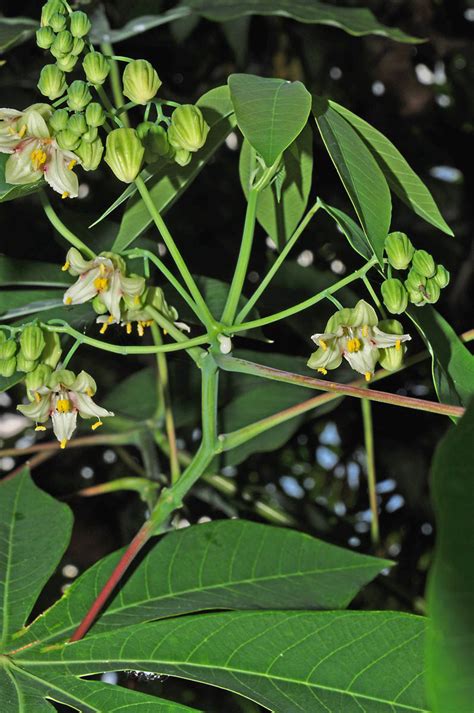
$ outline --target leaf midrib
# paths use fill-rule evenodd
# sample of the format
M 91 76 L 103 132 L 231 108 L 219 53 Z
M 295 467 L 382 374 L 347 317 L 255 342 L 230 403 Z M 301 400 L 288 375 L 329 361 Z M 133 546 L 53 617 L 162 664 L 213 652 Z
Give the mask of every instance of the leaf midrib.
M 8 629 L 9 619 L 9 594 L 12 569 L 11 563 L 13 551 L 13 534 L 16 523 L 16 519 L 14 516 L 17 510 L 17 506 L 23 483 L 23 479 L 21 479 L 14 500 L 12 510 L 12 514 L 8 531 L 9 537 L 6 566 L 4 587 L 3 606 L 3 614 L 2 618 L 3 622 L 3 628 L 2 639 L 0 645 L 3 647 L 8 638 L 9 633 Z

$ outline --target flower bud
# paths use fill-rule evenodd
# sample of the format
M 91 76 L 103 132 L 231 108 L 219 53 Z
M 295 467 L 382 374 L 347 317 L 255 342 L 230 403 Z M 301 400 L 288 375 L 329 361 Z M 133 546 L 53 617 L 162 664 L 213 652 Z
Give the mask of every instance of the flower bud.
M 14 339 L 10 339 L 3 341 L 0 345 L 0 359 L 4 360 L 9 359 L 15 355 L 17 350 L 17 345 Z
M 96 102 L 92 102 L 87 106 L 85 114 L 86 121 L 89 126 L 95 128 L 102 126 L 105 121 L 105 114 L 103 109 L 101 105 Z
M 175 109 L 171 117 L 171 125 L 168 131 L 168 139 L 172 146 L 178 150 L 183 149 L 192 152 L 199 150 L 204 144 L 209 131 L 209 127 L 205 121 L 201 111 L 196 105 L 181 105 Z
M 408 296 L 404 286 L 400 280 L 393 278 L 384 281 L 381 287 L 382 294 L 384 303 L 390 313 L 395 314 L 401 314 L 406 310 L 408 303 Z
M 39 364 L 33 371 L 29 372 L 25 380 L 25 384 L 28 391 L 37 391 L 41 388 L 47 385 L 51 375 L 52 371 L 50 367 L 44 364 Z
M 38 364 L 37 360 L 30 360 L 26 359 L 21 350 L 17 356 L 17 363 L 16 365 L 17 371 L 28 373 L 34 370 Z
M 84 59 L 82 65 L 87 78 L 93 85 L 102 85 L 105 81 L 110 71 L 110 63 L 102 53 L 96 51 L 87 53 Z
M 191 153 L 185 149 L 176 149 L 174 153 L 173 157 L 175 161 L 179 165 L 183 167 L 189 164 L 192 158 Z
M 53 132 L 59 132 L 66 129 L 68 122 L 69 115 L 66 109 L 56 109 L 53 113 L 49 121 L 49 125 Z
M 379 362 L 382 367 L 389 371 L 394 371 L 398 369 L 402 366 L 404 355 L 406 351 L 406 347 L 401 343 L 400 344 L 386 348 L 379 348 Z M 404 331 L 401 323 L 396 320 L 383 320 L 378 324 L 379 329 L 386 333 L 394 335 L 402 335 Z
M 57 67 L 62 71 L 68 73 L 72 71 L 75 67 L 78 59 L 74 54 L 70 54 L 63 57 L 57 58 L 56 63 Z
M 49 49 L 52 45 L 55 39 L 55 34 L 51 28 L 47 26 L 44 26 L 37 30 L 36 35 L 36 40 L 37 46 L 44 50 Z
M 433 279 L 436 281 L 441 289 L 446 287 L 449 283 L 450 279 L 450 273 L 443 265 L 439 264 L 437 267 L 435 275 Z
M 55 369 L 61 357 L 62 352 L 60 338 L 57 333 L 48 331 L 44 332 L 45 344 L 41 357 L 41 360 L 43 364 L 53 369 Z
M 426 302 L 430 304 L 433 304 L 437 302 L 440 296 L 441 289 L 438 283 L 435 278 L 429 278 L 426 283 L 424 290 L 424 294 Z
M 39 81 L 37 85 L 40 92 L 52 101 L 62 96 L 65 92 L 67 87 L 64 74 L 57 66 L 52 64 L 50 65 L 46 65 L 42 68 Z
M 82 135 L 82 142 L 85 143 L 92 143 L 97 140 L 98 134 L 98 129 L 95 127 L 89 127 L 87 131 Z
M 17 368 L 17 360 L 14 356 L 8 359 L 0 359 L 0 376 L 5 378 L 9 378 L 16 372 Z
M 413 257 L 412 264 L 413 268 L 421 275 L 426 278 L 430 278 L 434 276 L 436 271 L 436 266 L 433 258 L 427 251 L 423 250 L 416 250 Z
M 404 270 L 409 266 L 415 251 L 413 246 L 407 235 L 402 232 L 394 232 L 389 234 L 385 242 L 385 251 L 388 257 L 389 262 L 395 269 Z
M 417 290 L 409 290 L 408 293 L 409 301 L 416 306 L 422 306 L 426 303 L 424 295 L 421 291 Z
M 73 45 L 73 38 L 71 34 L 68 30 L 64 30 L 59 32 L 56 37 L 51 48 L 51 52 L 53 56 L 58 57 L 69 54 L 71 52 Z
M 80 145 L 75 152 L 81 160 L 82 168 L 87 171 L 92 171 L 97 169 L 101 161 L 104 149 L 104 147 L 101 139 L 97 138 L 94 142 L 86 142 L 82 141 Z
M 86 83 L 81 80 L 75 80 L 68 88 L 67 92 L 68 98 L 68 106 L 74 111 L 83 111 L 93 98 Z
M 135 60 L 127 64 L 123 74 L 123 90 L 126 97 L 137 104 L 147 104 L 156 94 L 162 83 L 156 71 L 148 61 L 142 59 L 140 60 Z
M 60 132 L 56 135 L 56 140 L 58 144 L 61 149 L 69 151 L 73 151 L 77 149 L 81 141 L 81 137 L 67 129 Z
M 424 277 L 418 272 L 413 268 L 411 268 L 408 274 L 408 276 L 404 283 L 406 288 L 409 292 L 414 291 L 422 292 L 424 287 L 426 283 L 426 278 Z
M 114 130 L 107 135 L 105 160 L 117 178 L 123 182 L 130 183 L 136 178 L 140 170 L 144 153 L 144 149 L 138 136 L 134 129 L 122 128 Z
M 166 130 L 162 126 L 156 125 L 151 122 L 142 122 L 137 128 L 137 132 L 145 148 L 145 160 L 150 163 L 156 161 L 161 157 L 169 156 L 173 151 L 169 143 Z
M 45 4 L 42 9 L 41 16 L 41 27 L 48 26 L 53 16 L 57 14 L 63 14 L 67 11 L 62 0 L 49 0 Z
M 74 37 L 73 40 L 73 45 L 71 50 L 71 54 L 77 57 L 81 54 L 84 48 L 85 44 L 84 40 L 80 38 Z
M 80 136 L 86 132 L 88 127 L 86 121 L 85 117 L 83 113 L 76 113 L 69 117 L 67 124 L 67 130 L 78 136 Z
M 108 310 L 108 309 L 98 294 L 92 301 L 92 307 L 95 313 L 99 315 L 107 314 Z
M 23 330 L 20 337 L 20 341 L 21 353 L 23 354 L 24 358 L 30 361 L 36 360 L 40 357 L 45 345 L 45 341 L 42 329 L 36 325 L 28 325 Z
M 50 19 L 48 24 L 52 29 L 55 33 L 59 33 L 66 29 L 67 23 L 65 16 L 56 12 Z
M 82 38 L 86 36 L 89 32 L 91 28 L 91 23 L 88 17 L 85 12 L 79 11 L 74 11 L 70 17 L 70 30 L 73 37 L 78 38 Z

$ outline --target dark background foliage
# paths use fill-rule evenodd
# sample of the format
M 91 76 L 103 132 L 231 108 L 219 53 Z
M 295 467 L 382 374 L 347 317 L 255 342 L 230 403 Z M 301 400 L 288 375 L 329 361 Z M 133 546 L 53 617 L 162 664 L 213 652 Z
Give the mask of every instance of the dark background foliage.
M 471 326 L 469 285 L 472 274 L 472 119 L 472 32 L 474 12 L 467 0 L 382 0 L 369 4 L 380 20 L 429 41 L 418 45 L 401 45 L 380 37 L 354 38 L 335 28 L 301 24 L 281 18 L 255 18 L 218 25 L 203 20 L 193 28 L 187 20 L 153 30 L 119 44 L 118 53 L 148 59 L 159 69 L 165 97 L 192 102 L 210 88 L 225 83 L 229 73 L 239 71 L 304 81 L 309 90 L 328 95 L 374 124 L 395 143 L 432 191 L 457 238 L 447 238 L 395 201 L 392 228 L 406 231 L 417 247 L 427 249 L 452 272 L 452 282 L 437 306 L 459 333 Z M 295 527 L 324 539 L 363 552 L 371 552 L 360 403 L 345 398 L 331 413 L 304 422 L 286 444 L 270 453 L 254 454 L 236 468 L 228 465 L 222 473 L 238 484 L 238 494 L 230 498 L 217 494 L 209 486 L 199 485 L 175 520 L 182 526 L 202 519 L 236 516 L 260 520 L 255 501 L 277 505 L 295 520 Z M 363 592 L 354 606 L 423 612 L 424 585 L 435 533 L 427 486 L 430 461 L 436 444 L 448 426 L 448 419 L 377 404 L 373 406 L 382 539 L 378 554 L 395 559 L 397 566 Z M 103 448 L 68 450 L 34 469 L 38 485 L 72 505 L 76 520 L 74 537 L 64 562 L 80 571 L 129 540 L 143 518 L 145 507 L 134 495 L 118 494 L 89 499 L 70 496 L 82 487 L 129 475 L 142 464 L 144 455 L 160 470 L 160 457 L 150 445 L 142 449 Z M 237 253 L 245 204 L 238 178 L 238 152 L 232 142 L 223 148 L 167 218 L 194 273 L 229 280 Z M 262 309 L 303 299 L 324 273 L 342 274 L 361 265 L 357 256 L 326 218 L 317 216 L 295 249 L 292 261 L 269 292 Z M 12 257 L 62 262 L 65 249 L 44 219 L 36 197 L 2 205 L 2 252 Z M 208 711 L 256 711 L 254 704 L 213 689 L 133 674 L 123 677 L 126 686 L 152 691 Z M 35 86 L 44 57 L 31 41 L 8 54 L 0 72 L 2 105 L 22 107 L 36 101 Z M 269 327 L 266 334 L 275 344 L 242 342 L 241 346 L 306 358 L 310 350 L 309 335 L 324 325 L 331 306 L 317 306 L 283 327 Z M 72 226 L 87 226 L 121 190 L 104 167 L 99 173 L 82 175 L 87 186 L 84 197 L 68 206 L 63 218 Z M 75 368 L 91 368 L 103 395 L 136 370 L 153 362 L 149 359 L 120 359 L 83 349 L 75 361 Z M 337 176 L 319 140 L 315 138 L 314 190 L 330 204 L 347 207 Z M 435 399 L 427 361 L 387 380 L 380 388 Z M 171 4 L 154 0 L 116 0 L 104 3 L 112 26 L 118 27 L 134 17 L 159 12 Z M 8 432 L 6 418 L 21 390 L 3 398 L 0 426 L 4 447 L 31 445 L 33 433 Z M 264 271 L 272 253 L 260 228 L 247 285 L 249 293 Z M 193 393 L 183 389 L 186 357 L 173 357 L 173 384 L 184 406 L 193 401 Z M 3 0 L 1 11 L 7 16 L 38 16 L 40 3 Z M 70 568 L 58 573 L 39 602 L 44 607 L 56 598 L 75 572 Z M 192 449 L 195 423 L 179 432 L 187 448 Z M 5 472 L 20 462 L 3 457 L 0 467 Z M 424 346 L 414 338 L 409 353 L 420 351 Z M 117 215 L 113 213 L 109 229 L 113 231 Z M 97 3 L 82 3 L 86 10 Z M 358 297 L 367 297 L 361 286 Z M 348 1 L 335 4 L 361 5 Z

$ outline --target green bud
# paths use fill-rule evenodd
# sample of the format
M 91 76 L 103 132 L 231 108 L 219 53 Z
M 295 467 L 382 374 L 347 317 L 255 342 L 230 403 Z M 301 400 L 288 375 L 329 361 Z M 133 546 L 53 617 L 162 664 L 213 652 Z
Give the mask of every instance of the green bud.
M 74 11 L 70 17 L 70 30 L 72 35 L 76 38 L 82 38 L 86 36 L 89 32 L 91 28 L 91 23 L 88 17 L 85 12 L 79 11 Z
M 415 250 L 411 242 L 406 234 L 402 232 L 394 232 L 389 234 L 385 242 L 385 249 L 389 262 L 395 269 L 404 270 L 408 267 L 412 259 Z
M 81 160 L 83 169 L 87 171 L 96 170 L 100 163 L 103 155 L 104 147 L 101 139 L 97 138 L 94 142 L 86 142 L 82 141 L 80 145 L 76 150 L 76 153 Z
M 89 126 L 95 128 L 99 127 L 103 125 L 105 121 L 105 113 L 101 105 L 96 102 L 91 102 L 87 107 L 85 114 L 86 121 Z
M 68 73 L 74 70 L 77 63 L 78 58 L 72 54 L 70 54 L 63 57 L 57 58 L 56 64 L 61 71 Z
M 44 364 L 39 364 L 33 371 L 29 372 L 25 380 L 25 384 L 28 391 L 36 391 L 41 388 L 47 385 L 51 375 L 52 371 L 50 367 Z
M 409 290 L 408 293 L 410 303 L 414 304 L 416 306 L 423 306 L 426 302 L 423 292 L 422 292 L 418 290 Z
M 17 361 L 16 357 L 12 357 L 8 359 L 0 359 L 0 376 L 5 378 L 9 378 L 16 372 L 17 368 Z
M 36 42 L 38 46 L 42 49 L 49 49 L 52 45 L 55 39 L 55 34 L 51 28 L 47 26 L 44 26 L 37 30 L 36 35 Z
M 75 113 L 69 117 L 67 125 L 67 130 L 79 136 L 86 132 L 88 127 L 86 121 L 85 117 L 83 113 Z
M 71 50 L 71 54 L 75 56 L 79 56 L 82 52 L 84 48 L 85 44 L 84 40 L 80 38 L 74 37 L 73 41 L 73 45 Z
M 98 136 L 98 129 L 95 127 L 89 127 L 87 131 L 82 135 L 82 142 L 85 143 L 93 143 L 91 142 L 97 141 L 96 140 Z
M 49 121 L 50 128 L 55 132 L 59 132 L 65 129 L 68 123 L 69 115 L 67 109 L 56 109 L 53 113 Z
M 68 30 L 64 30 L 59 32 L 56 37 L 51 48 L 51 52 L 53 56 L 57 57 L 69 54 L 71 52 L 73 45 L 73 38 L 71 34 Z
M 134 181 L 140 171 L 144 153 L 144 149 L 136 131 L 128 128 L 122 128 L 114 130 L 107 135 L 105 160 L 117 178 L 123 182 L 130 183 Z
M 424 287 L 426 283 L 426 278 L 424 277 L 418 272 L 413 268 L 411 268 L 405 281 L 405 287 L 409 292 L 413 291 L 422 292 Z
M 104 303 L 101 299 L 99 295 L 97 295 L 92 301 L 92 306 L 95 313 L 99 315 L 102 315 L 108 312 L 108 309 Z
M 45 342 L 45 346 L 42 353 L 41 358 L 42 363 L 53 369 L 56 368 L 62 353 L 60 338 L 58 333 L 46 331 L 44 334 Z
M 61 14 L 57 13 L 52 16 L 49 21 L 49 25 L 55 33 L 59 33 L 66 29 L 67 23 L 66 18 Z
M 26 359 L 22 352 L 20 351 L 17 357 L 17 363 L 16 365 L 17 371 L 28 373 L 34 370 L 38 364 L 37 360 L 30 360 Z
M 48 384 L 49 388 L 53 389 L 60 385 L 67 387 L 71 387 L 76 379 L 74 372 L 65 369 L 61 369 L 53 372 L 50 377 Z
M 123 90 L 126 97 L 137 104 L 145 105 L 155 96 L 162 83 L 156 71 L 148 61 L 142 59 L 135 60 L 127 64 L 123 74 Z
M 387 348 L 379 348 L 379 364 L 385 369 L 389 371 L 394 371 L 398 369 L 402 366 L 404 355 L 406 351 L 404 344 L 398 344 L 400 345 Z M 386 333 L 396 335 L 402 335 L 404 331 L 401 323 L 396 320 L 383 320 L 378 325 L 381 330 Z
M 68 98 L 68 106 L 74 111 L 83 111 L 93 98 L 89 90 L 87 83 L 81 80 L 75 80 L 68 88 L 67 92 Z
M 400 280 L 393 278 L 385 280 L 382 284 L 381 289 L 384 303 L 390 313 L 395 314 L 401 314 L 406 310 L 408 303 L 408 297 L 407 292 L 403 284 Z
M 14 339 L 8 339 L 0 344 L 0 359 L 4 360 L 5 359 L 9 359 L 15 355 L 17 350 L 17 345 Z
M 413 268 L 421 275 L 427 278 L 430 278 L 434 276 L 436 272 L 436 266 L 433 258 L 427 251 L 423 250 L 416 250 L 413 257 L 412 264 Z
M 63 14 L 67 11 L 62 0 L 49 0 L 45 4 L 42 9 L 41 16 L 41 27 L 48 26 L 53 16 L 57 14 Z
M 67 87 L 64 74 L 56 65 L 49 64 L 51 65 L 46 65 L 42 68 L 39 81 L 37 85 L 39 90 L 43 95 L 48 97 L 52 101 L 62 96 L 65 92 Z
M 45 341 L 42 329 L 36 325 L 28 325 L 23 330 L 20 337 L 20 342 L 21 352 L 25 358 L 30 361 L 38 360 L 45 346 Z
M 439 264 L 437 267 L 435 275 L 433 279 L 435 280 L 441 289 L 446 287 L 449 283 L 450 279 L 450 273 L 443 265 Z
M 81 137 L 67 129 L 60 132 L 56 135 L 56 139 L 58 144 L 61 149 L 69 151 L 73 151 L 77 149 L 81 141 Z
M 137 132 L 145 148 L 145 160 L 149 163 L 156 161 L 161 157 L 169 156 L 172 150 L 168 141 L 167 132 L 162 126 L 156 125 L 151 122 L 142 122 L 137 128 Z
M 176 149 L 173 157 L 175 161 L 179 165 L 184 167 L 190 163 L 192 156 L 190 152 L 185 149 Z
M 174 110 L 171 119 L 171 125 L 168 131 L 168 139 L 172 146 L 178 150 L 183 149 L 192 152 L 199 150 L 204 144 L 209 131 L 209 127 L 205 121 L 201 111 L 197 106 L 189 104 L 178 107 Z
M 109 62 L 103 54 L 99 52 L 89 52 L 84 59 L 82 65 L 87 78 L 93 85 L 102 85 L 105 81 L 110 71 L 110 66 Z
M 431 278 L 427 280 L 426 285 L 424 289 L 425 299 L 429 304 L 433 304 L 437 302 L 440 296 L 441 289 L 438 283 L 435 278 Z

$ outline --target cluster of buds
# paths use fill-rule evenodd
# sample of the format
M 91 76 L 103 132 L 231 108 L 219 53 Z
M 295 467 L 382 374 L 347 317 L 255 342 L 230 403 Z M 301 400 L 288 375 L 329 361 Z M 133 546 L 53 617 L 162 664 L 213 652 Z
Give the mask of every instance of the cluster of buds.
M 205 121 L 200 108 L 194 105 L 181 105 L 174 110 L 171 117 L 169 126 L 166 130 L 163 126 L 147 121 L 141 123 L 137 128 L 138 135 L 141 140 L 145 150 L 144 158 L 147 163 L 153 163 L 162 157 L 174 161 L 184 167 L 191 161 L 192 155 L 204 146 L 209 130 L 209 126 Z
M 384 303 L 391 314 L 400 314 L 405 311 L 409 303 L 420 307 L 426 304 L 432 304 L 438 301 L 441 290 L 449 284 L 450 274 L 442 264 L 436 264 L 432 256 L 426 250 L 416 250 L 406 234 L 401 232 L 393 232 L 386 238 L 385 250 L 390 265 L 397 270 L 403 271 L 409 269 L 407 278 L 403 281 L 398 278 L 390 278 L 384 281 L 381 288 Z
M 17 333 L 15 337 L 7 338 L 4 332 L 0 330 L 0 376 L 9 378 L 16 372 L 22 372 L 28 375 L 32 375 L 45 368 L 50 370 L 56 367 L 61 356 L 61 347 L 58 334 L 44 329 L 35 324 L 29 324 L 24 327 L 21 333 Z
M 329 320 L 323 333 L 314 334 L 311 338 L 318 346 L 317 351 L 313 353 L 308 361 L 308 366 L 325 375 L 329 370 L 338 368 L 344 358 L 355 371 L 364 375 L 366 381 L 370 381 L 378 361 L 385 369 L 394 370 L 400 367 L 403 360 L 404 352 L 403 343 L 411 339 L 410 335 L 403 333 L 402 325 L 395 320 L 379 321 L 375 311 L 365 300 L 360 300 L 354 308 L 344 308 L 335 313 Z

